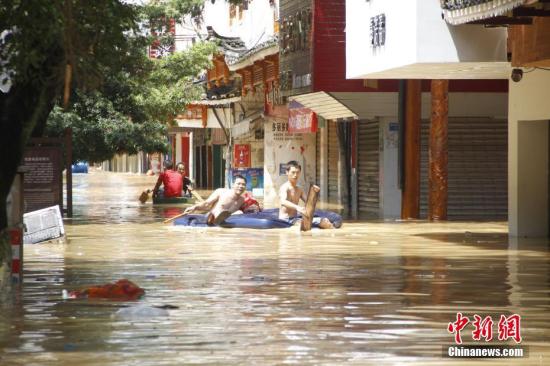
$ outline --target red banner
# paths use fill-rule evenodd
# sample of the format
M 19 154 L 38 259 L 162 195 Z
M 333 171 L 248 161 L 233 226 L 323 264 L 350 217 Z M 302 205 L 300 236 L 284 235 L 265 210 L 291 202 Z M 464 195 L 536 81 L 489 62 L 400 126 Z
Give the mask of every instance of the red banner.
M 289 108 L 289 117 L 288 132 L 299 133 L 312 133 L 317 132 L 318 126 L 317 115 L 309 108 L 302 107 L 300 108 Z
M 234 144 L 234 159 L 233 168 L 250 168 L 251 164 L 251 148 L 250 144 Z

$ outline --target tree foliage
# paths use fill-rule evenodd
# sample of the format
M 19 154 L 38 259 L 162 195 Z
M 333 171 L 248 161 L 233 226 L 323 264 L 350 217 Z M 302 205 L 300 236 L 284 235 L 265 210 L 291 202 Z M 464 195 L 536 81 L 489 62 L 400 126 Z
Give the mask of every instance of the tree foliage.
M 126 149 L 141 147 L 153 148 L 158 141 L 146 141 L 144 133 L 158 136 L 159 122 L 166 123 L 197 90 L 185 84 L 193 77 L 187 75 L 176 80 L 175 89 L 153 83 L 154 80 L 169 80 L 166 76 L 172 64 L 168 60 L 156 62 L 147 59 L 144 51 L 151 41 L 148 31 L 164 23 L 171 17 L 179 19 L 185 14 L 199 15 L 203 0 L 175 0 L 153 1 L 147 5 L 137 5 L 121 0 L 33 0 L 1 0 L 0 6 L 0 104 L 0 230 L 6 226 L 5 201 L 30 134 L 42 135 L 48 116 L 56 104 L 62 104 L 65 87 L 71 85 L 73 107 L 68 106 L 69 115 L 62 116 L 60 108 L 54 111 L 55 126 L 71 123 L 79 124 L 94 121 L 119 123 L 121 128 L 107 129 L 111 135 L 103 140 L 119 148 L 125 144 L 119 143 L 133 132 L 134 140 L 131 144 L 126 141 Z M 84 145 L 92 145 L 89 140 L 83 139 Z M 183 60 L 189 60 L 185 56 L 175 55 Z M 102 116 L 97 121 L 91 116 Z

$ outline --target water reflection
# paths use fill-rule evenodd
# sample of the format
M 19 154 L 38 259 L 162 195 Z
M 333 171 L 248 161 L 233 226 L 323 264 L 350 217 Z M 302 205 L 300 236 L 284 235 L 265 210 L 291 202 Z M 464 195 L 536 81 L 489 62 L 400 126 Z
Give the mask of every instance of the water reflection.
M 67 223 L 70 243 L 25 246 L 25 285 L 13 304 L 3 304 L 0 316 L 0 365 L 54 364 L 59 365 L 169 365 L 190 363 L 239 364 L 371 364 L 442 364 L 451 360 L 441 358 L 441 346 L 452 344 L 453 336 L 446 331 L 447 323 L 454 320 L 456 312 L 494 316 L 512 313 L 522 314 L 522 335 L 530 350 L 530 358 L 519 361 L 529 364 L 547 364 L 550 337 L 549 260 L 546 241 L 509 241 L 505 223 L 413 223 L 349 222 L 340 230 L 315 231 L 302 235 L 295 228 L 263 231 L 210 228 L 184 228 L 161 224 L 162 219 L 181 212 L 182 208 L 141 205 L 136 201 L 140 191 L 154 184 L 154 178 L 99 172 L 75 177 L 75 218 Z M 116 310 L 131 304 L 103 301 L 61 300 L 61 291 L 120 279 L 126 277 L 146 289 L 146 297 L 137 303 L 155 305 L 174 305 L 167 318 L 161 317 L 126 320 L 115 316 Z M 472 339 L 464 330 L 463 339 Z

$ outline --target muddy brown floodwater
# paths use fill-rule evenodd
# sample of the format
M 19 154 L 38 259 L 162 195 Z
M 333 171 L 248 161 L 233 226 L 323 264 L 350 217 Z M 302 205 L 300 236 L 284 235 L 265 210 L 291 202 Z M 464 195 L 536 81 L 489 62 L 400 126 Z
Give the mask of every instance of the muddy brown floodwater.
M 74 176 L 74 219 L 65 222 L 70 243 L 25 245 L 24 284 L 13 303 L 0 305 L 0 365 L 74 365 L 293 364 L 337 365 L 350 364 L 434 364 L 550 364 L 550 260 L 547 240 L 509 240 L 505 222 L 468 223 L 388 222 L 377 221 L 345 222 L 344 228 L 300 234 L 296 229 L 263 230 L 178 227 L 161 223 L 164 218 L 179 213 L 181 209 L 138 204 L 139 191 L 154 184 L 154 178 L 129 174 L 96 172 Z M 448 323 L 456 320 L 457 311 L 473 320 L 474 314 L 493 318 L 493 341 L 473 341 L 471 323 L 460 332 L 465 344 L 497 345 L 499 315 L 520 314 L 522 346 L 527 347 L 530 355 L 521 359 L 459 360 L 442 357 L 443 348 L 454 344 L 454 335 L 447 331 Z M 132 304 L 148 311 L 148 306 L 171 305 L 176 308 L 131 316 L 119 315 L 129 303 L 62 299 L 62 291 L 113 281 L 125 277 L 144 288 L 147 296 Z

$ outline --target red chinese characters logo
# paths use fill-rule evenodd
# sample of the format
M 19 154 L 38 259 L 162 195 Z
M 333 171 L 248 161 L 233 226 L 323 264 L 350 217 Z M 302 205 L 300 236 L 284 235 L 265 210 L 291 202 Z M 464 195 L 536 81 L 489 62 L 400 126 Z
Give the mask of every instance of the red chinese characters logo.
M 475 314 L 474 317 L 475 321 L 472 323 L 476 329 L 472 333 L 472 338 L 477 341 L 481 340 L 481 338 L 485 338 L 485 341 L 488 342 L 492 340 L 493 336 L 492 328 L 493 324 L 493 320 L 490 316 L 486 316 L 483 320 L 479 315 Z
M 500 340 L 506 340 L 512 337 L 516 343 L 520 343 L 522 339 L 520 332 L 521 322 L 521 318 L 518 314 L 514 314 L 506 318 L 506 315 L 501 315 L 498 325 L 498 329 L 499 333 L 498 338 Z
M 448 332 L 454 334 L 455 342 L 457 344 L 462 344 L 461 332 L 470 322 L 474 328 L 472 332 L 472 339 L 476 341 L 484 339 L 486 343 L 493 339 L 493 325 L 494 323 L 490 315 L 483 318 L 477 314 L 474 314 L 474 321 L 469 321 L 471 320 L 460 312 L 456 314 L 456 321 L 449 323 L 447 328 Z M 511 338 L 517 343 L 522 342 L 521 331 L 521 315 L 513 314 L 509 316 L 501 315 L 498 324 L 498 341 L 505 341 Z
M 448 331 L 455 334 L 455 343 L 458 344 L 462 344 L 462 341 L 460 332 L 470 321 L 468 317 L 464 317 L 463 318 L 462 313 L 457 313 L 456 317 L 456 321 L 448 324 Z

